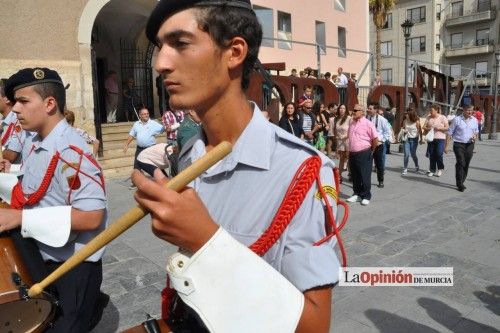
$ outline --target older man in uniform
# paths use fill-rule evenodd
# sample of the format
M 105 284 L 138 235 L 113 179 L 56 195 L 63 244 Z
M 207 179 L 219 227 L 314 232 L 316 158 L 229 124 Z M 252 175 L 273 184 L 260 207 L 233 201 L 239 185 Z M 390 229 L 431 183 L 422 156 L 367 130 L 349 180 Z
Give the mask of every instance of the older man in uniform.
M 464 110 L 463 114 L 454 118 L 448 130 L 449 137 L 453 138 L 453 149 L 456 159 L 455 171 L 457 190 L 462 192 L 467 188 L 463 185 L 467 177 L 469 165 L 473 155 L 474 147 L 474 143 L 479 134 L 478 122 L 474 115 L 474 109 L 473 105 L 468 105 Z
M 45 68 L 25 68 L 10 77 L 6 85 L 6 95 L 14 103 L 13 108 L 22 126 L 28 131 L 23 153 L 23 163 L 19 172 L 19 182 L 16 177 L 7 178 L 7 174 L 3 174 L 1 198 L 11 203 L 11 209 L 0 209 L 0 232 L 21 227 L 21 235 L 26 238 L 33 238 L 48 272 L 53 271 L 106 227 L 107 221 L 106 199 L 102 171 L 81 137 L 66 121 L 63 114 L 65 103 L 65 90 L 61 79 L 56 71 Z M 102 279 L 102 262 L 103 248 L 80 265 L 65 275 L 54 283 L 60 307 L 58 315 L 48 332 L 88 332 L 89 327 L 98 296 Z M 11 164 L 0 160 L 0 171 L 9 172 Z M 13 186 L 11 193 L 5 188 L 8 182 Z
M 212 332 L 328 332 L 330 327 L 332 288 L 338 280 L 339 263 L 334 250 L 334 241 L 329 237 L 334 225 L 336 191 L 333 183 L 332 162 L 316 150 L 292 135 L 269 123 L 262 115 L 257 105 L 248 101 L 245 93 L 261 42 L 262 31 L 249 0 L 218 1 L 214 0 L 161 0 L 152 14 L 146 28 L 148 38 L 159 47 L 155 69 L 162 73 L 173 109 L 195 109 L 203 124 L 200 132 L 183 147 L 179 160 L 180 169 L 184 169 L 224 140 L 233 143 L 233 152 L 195 180 L 189 189 L 176 193 L 136 172 L 132 178 L 138 188 L 135 200 L 152 212 L 154 233 L 159 237 L 180 247 L 181 251 L 170 258 L 167 268 L 171 284 L 181 299 L 168 304 L 169 323 L 174 331 L 205 332 L 204 325 Z M 309 185 L 299 191 L 303 196 L 294 210 L 289 206 L 279 209 L 290 184 L 305 180 L 304 175 L 311 175 Z M 278 224 L 281 230 L 272 236 L 266 230 L 275 230 Z M 288 227 L 282 221 L 291 220 Z

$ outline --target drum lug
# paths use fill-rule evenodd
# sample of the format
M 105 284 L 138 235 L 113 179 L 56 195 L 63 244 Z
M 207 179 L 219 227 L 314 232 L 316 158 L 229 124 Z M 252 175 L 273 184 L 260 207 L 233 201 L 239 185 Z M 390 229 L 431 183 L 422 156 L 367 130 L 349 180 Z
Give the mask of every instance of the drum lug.
M 22 280 L 20 275 L 16 272 L 12 272 L 11 278 L 13 283 L 18 287 L 22 285 Z
M 160 333 L 161 331 L 158 324 L 156 320 L 147 313 L 146 314 L 146 321 L 142 324 L 147 333 Z

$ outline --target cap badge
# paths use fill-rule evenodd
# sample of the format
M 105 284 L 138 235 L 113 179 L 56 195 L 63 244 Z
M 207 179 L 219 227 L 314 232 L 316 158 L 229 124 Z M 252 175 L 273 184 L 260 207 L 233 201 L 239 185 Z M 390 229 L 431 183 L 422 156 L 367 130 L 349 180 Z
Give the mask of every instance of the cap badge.
M 40 80 L 44 78 L 45 76 L 45 75 L 44 71 L 40 69 L 35 69 L 37 70 L 34 70 L 33 74 L 36 79 Z

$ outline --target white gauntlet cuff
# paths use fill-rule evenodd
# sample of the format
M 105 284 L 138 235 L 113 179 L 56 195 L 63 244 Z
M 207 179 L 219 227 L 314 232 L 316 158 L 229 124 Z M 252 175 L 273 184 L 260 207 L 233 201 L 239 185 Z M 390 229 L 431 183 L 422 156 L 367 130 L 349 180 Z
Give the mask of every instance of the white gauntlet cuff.
M 71 228 L 71 206 L 57 206 L 55 207 L 50 207 L 30 209 L 24 209 L 22 212 L 22 220 L 21 233 L 23 237 L 28 238 L 28 237 L 33 238 L 51 247 L 61 247 L 65 245 L 69 239 Z
M 0 173 L 0 199 L 1 199 L 10 204 L 11 200 L 12 190 L 17 183 L 18 183 L 18 179 L 16 175 L 11 173 Z
M 207 327 L 209 331 L 218 333 L 253 332 L 291 333 L 295 331 L 302 313 L 304 302 L 304 295 L 278 272 L 253 252 L 230 236 L 224 229 L 220 228 L 213 237 L 199 250 L 194 254 L 190 256 L 177 252 L 168 259 L 167 269 L 172 285 L 186 304 L 196 311 Z

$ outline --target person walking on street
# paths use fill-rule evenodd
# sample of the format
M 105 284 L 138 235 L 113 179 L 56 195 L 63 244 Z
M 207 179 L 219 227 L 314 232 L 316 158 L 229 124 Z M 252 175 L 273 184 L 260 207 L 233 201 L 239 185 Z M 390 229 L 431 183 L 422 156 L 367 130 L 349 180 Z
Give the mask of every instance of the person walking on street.
M 334 139 L 336 142 L 337 153 L 339 157 L 339 163 L 340 181 L 342 184 L 343 180 L 342 173 L 343 173 L 349 156 L 349 140 L 348 136 L 349 126 L 352 120 L 352 119 L 344 104 L 340 104 L 338 108 L 338 114 L 333 123 L 334 131 Z
M 430 177 L 434 176 L 439 177 L 441 176 L 444 169 L 443 156 L 446 144 L 446 134 L 448 131 L 449 127 L 447 118 L 441 114 L 441 107 L 436 104 L 431 106 L 430 113 L 424 125 L 425 134 L 432 131 L 434 136 L 432 141 L 428 142 L 428 151 L 430 163 L 429 170 L 427 174 Z
M 467 177 L 469 165 L 473 155 L 474 147 L 474 143 L 478 136 L 479 132 L 478 120 L 474 116 L 474 109 L 472 105 L 468 105 L 464 110 L 463 114 L 454 118 L 453 122 L 452 122 L 448 131 L 449 136 L 453 139 L 453 150 L 456 157 L 455 174 L 457 190 L 462 192 L 467 188 L 463 185 Z
M 349 168 L 353 184 L 353 195 L 346 200 L 351 203 L 360 201 L 363 206 L 369 205 L 371 198 L 371 171 L 373 160 L 372 152 L 376 150 L 377 146 L 381 145 L 378 138 L 379 136 L 377 130 L 372 122 L 365 118 L 365 111 L 363 105 L 355 104 L 352 120 L 348 130 L 349 144 Z
M 135 122 L 124 145 L 123 151 L 124 155 L 127 151 L 130 144 L 134 139 L 137 140 L 137 145 L 135 153 L 134 162 L 134 169 L 138 169 L 143 170 L 147 172 L 152 176 L 154 175 L 154 169 L 145 168 L 147 169 L 141 168 L 140 164 L 137 159 L 138 155 L 145 149 L 156 144 L 156 140 L 155 136 L 162 133 L 166 130 L 162 125 L 155 121 L 150 118 L 148 109 L 144 107 L 139 112 L 139 120 Z
M 415 166 L 415 172 L 418 173 L 419 169 L 419 165 L 418 158 L 416 154 L 418 144 L 422 142 L 422 130 L 419 118 L 414 108 L 408 108 L 401 125 L 401 130 L 404 134 L 405 140 L 402 141 L 404 150 L 404 165 L 402 175 L 406 175 L 408 171 L 408 165 L 410 154 L 412 158 Z
M 392 136 L 392 131 L 390 126 L 387 120 L 382 115 L 378 113 L 380 106 L 371 104 L 368 107 L 368 117 L 367 119 L 373 123 L 377 131 L 378 135 L 378 139 L 381 144 L 376 147 L 373 153 L 373 157 L 377 174 L 378 185 L 379 189 L 384 187 L 385 162 L 386 156 L 386 142 L 391 140 Z
M 478 124 L 478 134 L 477 136 L 479 141 L 482 141 L 481 135 L 482 127 L 483 127 L 485 118 L 483 113 L 480 109 L 480 107 L 476 107 L 474 111 L 474 116 L 477 120 Z

